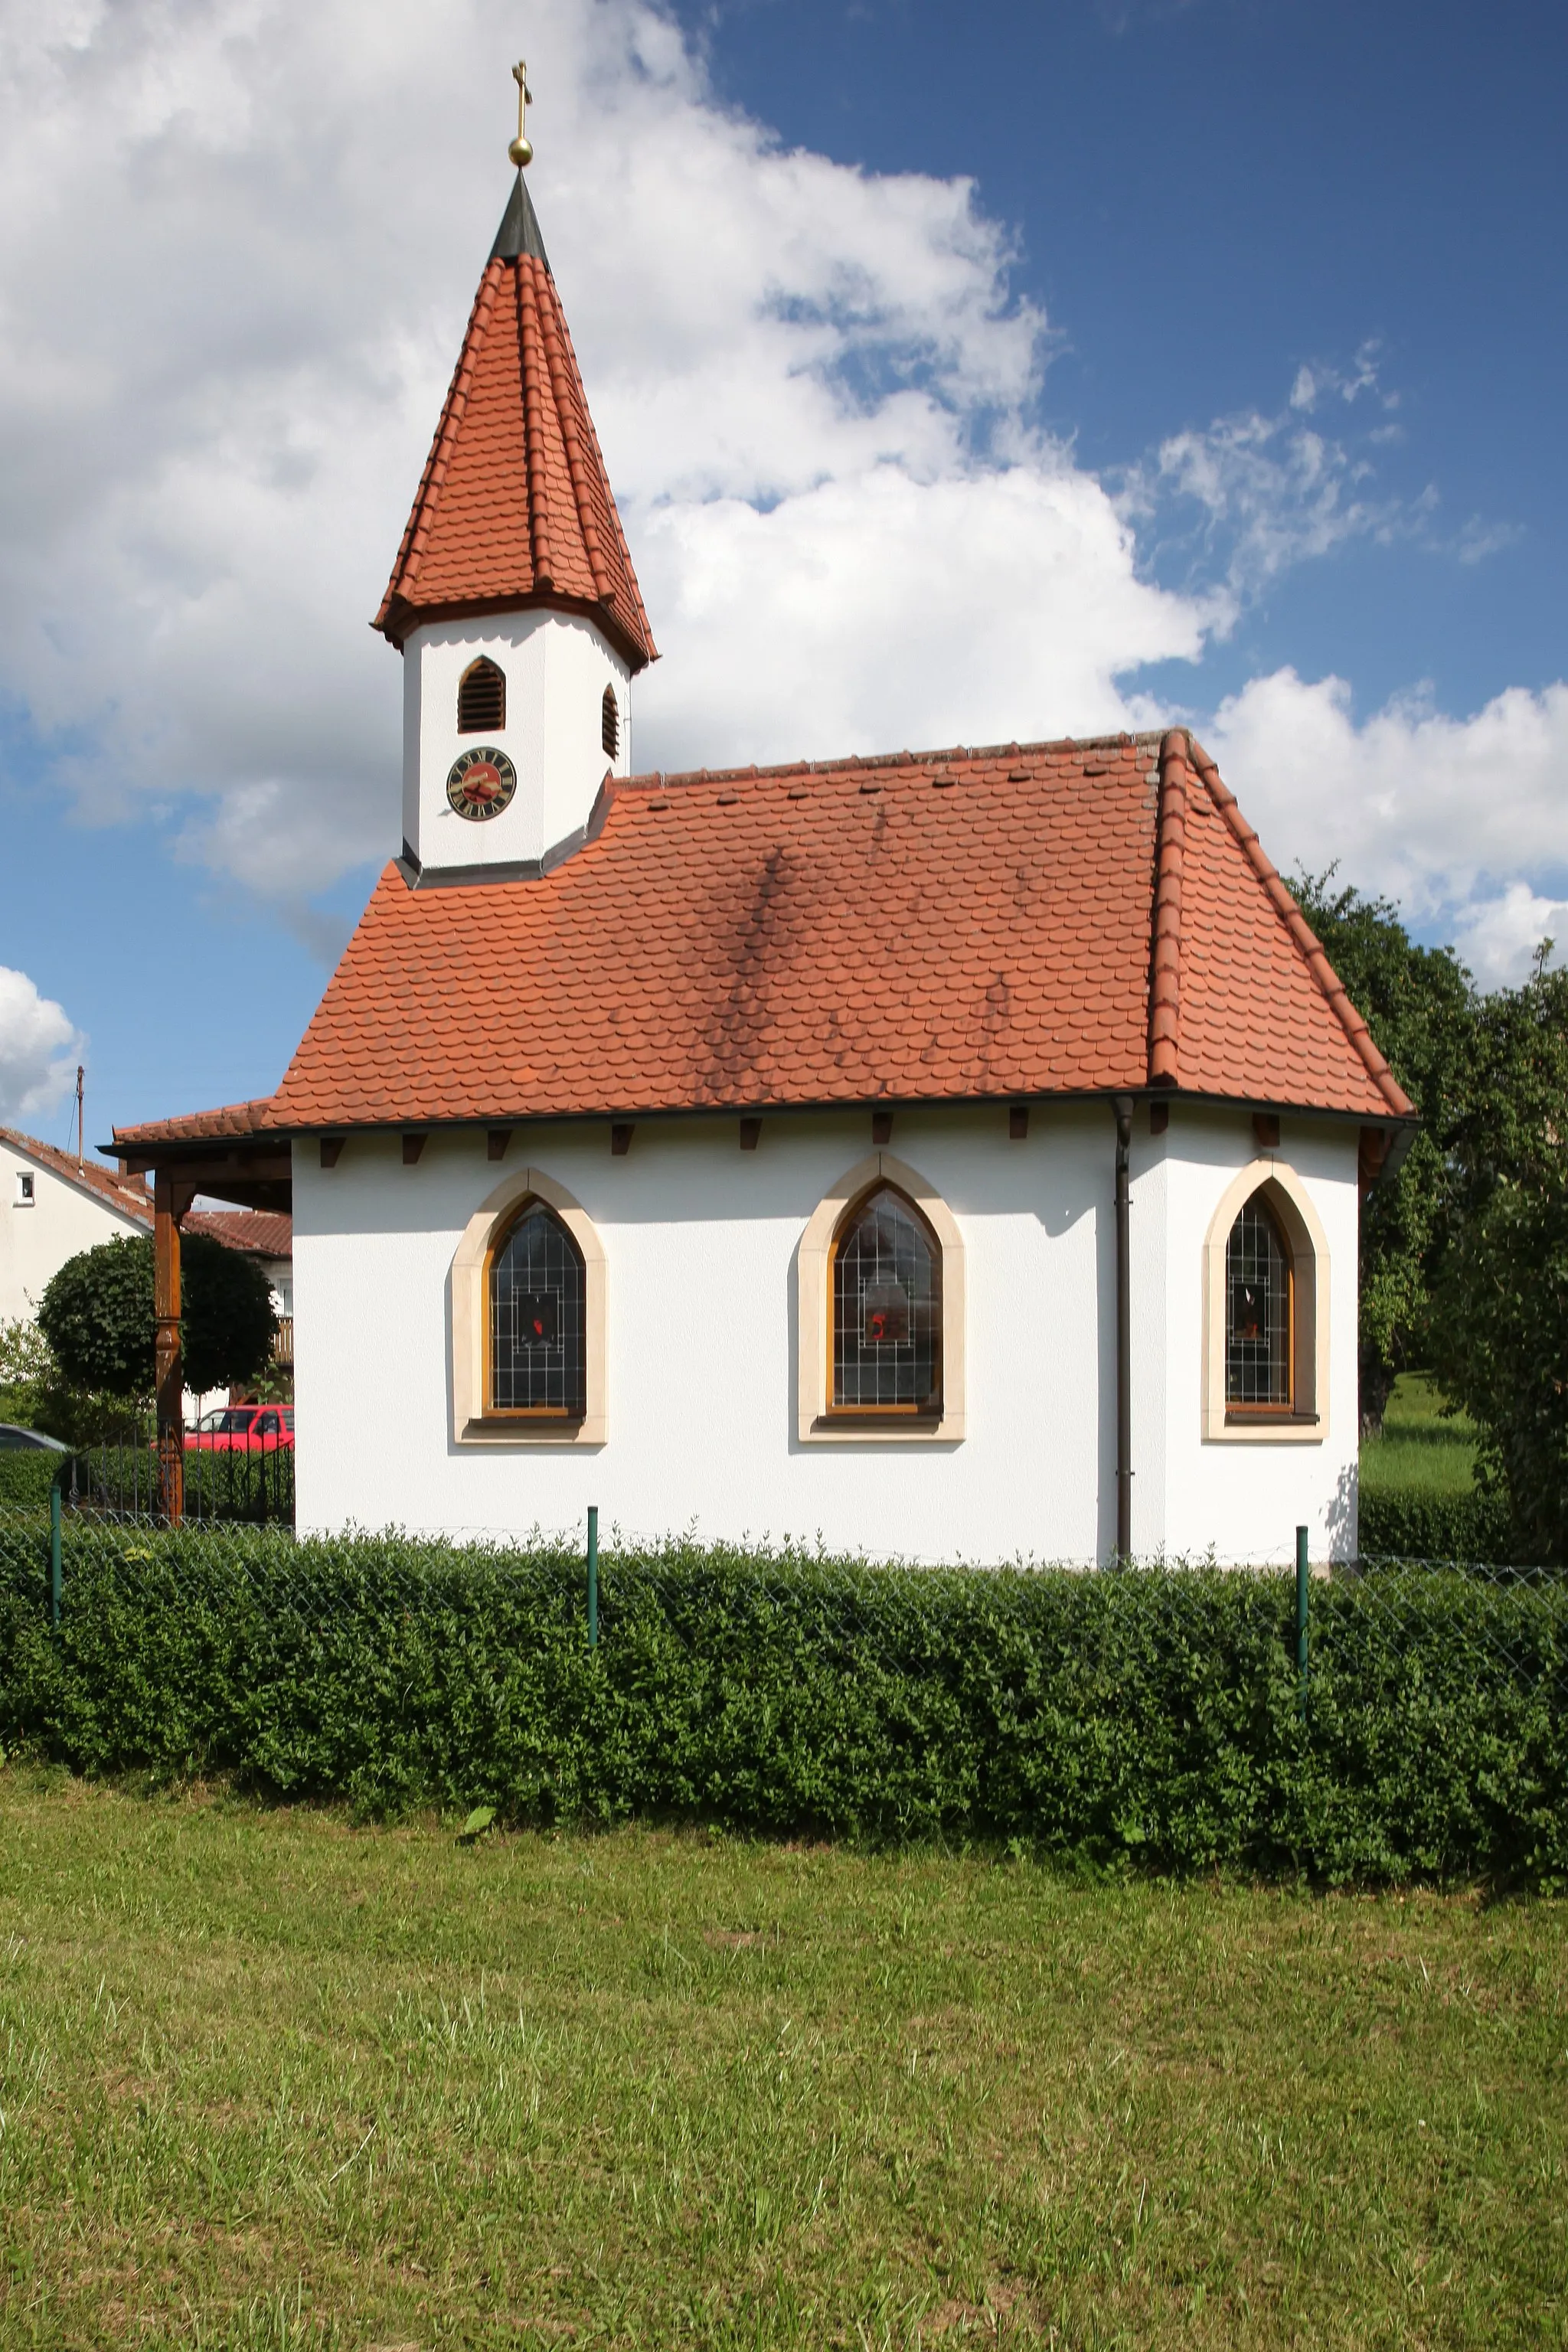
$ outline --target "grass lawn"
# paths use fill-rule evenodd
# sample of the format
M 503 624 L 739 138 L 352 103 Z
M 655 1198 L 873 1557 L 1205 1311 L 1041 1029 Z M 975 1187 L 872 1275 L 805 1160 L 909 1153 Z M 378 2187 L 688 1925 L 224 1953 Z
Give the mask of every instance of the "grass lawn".
M 1028 1864 L 772 1845 L 647 1831 L 456 1843 L 449 1828 L 357 1829 L 331 1812 L 261 1811 L 224 1796 L 141 1797 L 15 1769 L 0 1773 L 0 2345 L 272 2347 L 924 2345 L 1485 2347 L 1562 2345 L 1568 2328 L 1568 1906 L 1426 1896 L 1331 1899 L 1230 1886 L 1079 1884 Z
M 1444 1418 L 1444 1401 L 1435 1383 L 1426 1375 L 1406 1373 L 1397 1379 L 1385 1412 L 1381 1435 L 1362 1446 L 1359 1459 L 1363 1488 L 1420 1488 L 1445 1494 L 1468 1494 L 1472 1486 L 1476 1448 L 1474 1425 L 1462 1416 Z

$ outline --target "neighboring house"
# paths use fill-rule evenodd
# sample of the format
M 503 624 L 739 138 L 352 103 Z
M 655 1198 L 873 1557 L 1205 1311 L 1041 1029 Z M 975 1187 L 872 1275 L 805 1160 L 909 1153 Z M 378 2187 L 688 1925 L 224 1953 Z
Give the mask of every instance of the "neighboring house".
M 119 1132 L 114 1148 L 157 1180 L 169 1217 L 192 1192 L 295 1213 L 299 1521 L 489 1529 L 580 1525 L 587 1504 L 630 1530 L 783 1537 L 921 1559 L 1104 1559 L 1114 1550 L 1283 1559 L 1302 1523 L 1319 1559 L 1356 1544 L 1358 1196 L 1408 1141 L 1414 1113 L 1215 767 L 1184 730 L 663 776 L 629 774 L 630 685 L 655 652 L 533 210 L 520 173 L 488 267 L 378 625 L 404 658 L 403 838 L 274 1097 Z
M 153 1202 L 144 1181 L 103 1168 L 12 1129 L 0 1128 L 0 1321 L 33 1318 L 45 1286 L 55 1272 L 73 1255 L 114 1238 L 151 1233 L 153 1223 Z
M 182 1220 L 182 1232 L 204 1234 L 256 1260 L 268 1277 L 279 1328 L 274 1360 L 285 1368 L 292 1363 L 293 1283 L 291 1219 L 287 1213 L 274 1211 L 191 1209 Z
M 19 1131 L 0 1127 L 0 1184 L 4 1192 L 0 1228 L 0 1321 L 33 1318 L 47 1281 L 68 1259 L 113 1238 L 152 1234 L 154 1229 L 154 1201 L 143 1179 L 84 1160 Z M 201 1232 L 257 1260 L 268 1276 L 280 1326 L 277 1361 L 291 1363 L 293 1298 L 291 1223 L 286 1212 L 192 1209 L 184 1219 L 184 1230 Z M 187 1412 L 216 1402 L 226 1391 L 199 1399 L 186 1391 Z

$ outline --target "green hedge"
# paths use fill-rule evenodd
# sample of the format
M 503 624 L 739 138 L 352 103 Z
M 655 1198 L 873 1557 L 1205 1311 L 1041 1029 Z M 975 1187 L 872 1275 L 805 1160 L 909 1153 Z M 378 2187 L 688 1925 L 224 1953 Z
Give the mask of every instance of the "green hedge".
M 1314 1582 L 1310 1705 L 1299 1720 L 1291 1580 L 1206 1570 L 935 1572 L 683 1548 L 605 1559 L 598 1650 L 585 1646 L 581 1559 L 548 1547 L 505 1555 L 389 1539 L 305 1541 L 246 1530 L 155 1536 L 68 1524 L 60 1637 L 47 1629 L 47 1531 L 16 1515 L 0 1523 L 0 1744 L 28 1744 L 83 1771 L 222 1772 L 279 1797 L 345 1797 L 366 1813 L 488 1803 L 510 1821 L 702 1816 L 763 1832 L 985 1839 L 1182 1872 L 1218 1865 L 1341 1880 L 1479 1875 L 1544 1885 L 1568 1884 L 1568 1593 L 1559 1582 L 1495 1586 L 1450 1572 Z
M 47 1507 L 49 1486 L 61 1456 L 48 1449 L 17 1447 L 0 1449 L 0 1507 L 20 1505 Z
M 1517 1558 L 1506 1497 L 1479 1490 L 1449 1495 L 1431 1488 L 1369 1486 L 1363 1482 L 1359 1502 L 1359 1548 L 1363 1557 L 1475 1562 L 1507 1562 Z
M 254 1453 L 187 1450 L 185 1457 L 185 1507 L 193 1517 L 207 1519 L 292 1523 L 294 1506 L 294 1454 L 286 1447 L 265 1453 L 258 1448 Z M 77 1454 L 75 1475 L 82 1494 L 121 1511 L 150 1516 L 155 1507 L 157 1465 L 151 1444 L 85 1449 Z M 60 1456 L 47 1449 L 0 1449 L 0 1506 L 44 1504 Z

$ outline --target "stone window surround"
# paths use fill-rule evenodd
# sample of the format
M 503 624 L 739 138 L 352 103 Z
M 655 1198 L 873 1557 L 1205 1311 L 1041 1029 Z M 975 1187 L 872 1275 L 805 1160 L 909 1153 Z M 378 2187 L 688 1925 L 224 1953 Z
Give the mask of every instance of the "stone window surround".
M 1205 1444 L 1323 1444 L 1328 1436 L 1330 1381 L 1330 1253 L 1321 1222 L 1298 1173 L 1276 1155 L 1256 1158 L 1226 1186 L 1211 1220 L 1203 1248 L 1203 1331 L 1202 1436 Z M 1293 1411 L 1274 1413 L 1264 1412 L 1229 1412 L 1226 1399 L 1226 1249 L 1230 1232 L 1246 1201 L 1262 1190 L 1290 1249 L 1294 1300 Z
M 828 1188 L 805 1227 L 797 1253 L 797 1434 L 802 1444 L 951 1444 L 965 1437 L 965 1265 L 963 1237 L 950 1209 L 927 1180 L 889 1150 L 876 1150 L 849 1168 Z M 878 1183 L 886 1183 L 907 1196 L 926 1219 L 941 1248 L 942 1299 L 942 1405 L 940 1418 L 835 1419 L 828 1414 L 829 1265 L 834 1237 L 847 1210 Z
M 528 1446 L 598 1447 L 606 1442 L 605 1359 L 605 1254 L 594 1223 L 573 1195 L 536 1167 L 517 1170 L 490 1192 L 468 1222 L 452 1262 L 452 1381 L 454 1444 L 463 1447 Z M 489 1322 L 488 1272 L 490 1251 L 499 1233 L 527 1199 L 542 1201 L 569 1232 L 582 1257 L 584 1271 L 585 1412 L 581 1419 L 485 1414 L 485 1375 Z

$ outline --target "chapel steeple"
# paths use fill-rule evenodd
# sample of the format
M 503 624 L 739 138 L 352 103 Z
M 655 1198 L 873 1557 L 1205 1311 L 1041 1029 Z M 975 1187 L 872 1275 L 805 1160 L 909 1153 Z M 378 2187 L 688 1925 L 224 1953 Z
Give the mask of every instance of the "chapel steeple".
M 510 151 L 520 166 L 473 304 L 461 353 L 375 625 L 405 653 L 405 842 L 416 868 L 527 866 L 567 847 L 585 824 L 604 775 L 629 772 L 629 680 L 657 656 L 539 224 L 521 168 L 533 152 L 521 120 L 526 88 L 520 66 L 520 131 Z M 502 711 L 478 743 L 460 721 L 463 708 Z M 463 690 L 471 675 L 483 675 L 489 698 Z

